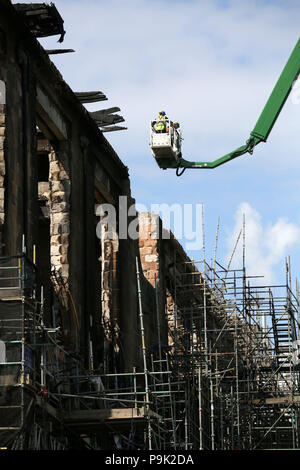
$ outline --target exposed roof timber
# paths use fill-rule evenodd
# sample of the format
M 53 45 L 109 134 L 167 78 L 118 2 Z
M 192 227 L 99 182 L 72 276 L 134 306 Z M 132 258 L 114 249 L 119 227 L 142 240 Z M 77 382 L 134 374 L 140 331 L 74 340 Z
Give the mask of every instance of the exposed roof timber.
M 18 3 L 13 5 L 16 10 L 19 14 L 23 16 L 32 34 L 37 37 L 46 37 L 60 34 L 59 42 L 63 42 L 65 34 L 66 33 L 63 26 L 64 22 L 58 11 L 53 3 L 48 4 L 44 3 L 33 4 L 31 3 Z
M 90 112 L 91 117 L 96 120 L 101 119 L 102 119 L 104 115 L 108 115 L 113 113 L 116 112 L 120 111 L 120 108 L 116 107 L 112 107 L 112 108 L 105 109 L 92 112 Z
M 114 114 L 113 113 L 120 111 L 120 108 L 116 107 L 112 107 L 112 108 L 105 109 L 97 111 L 91 112 L 89 112 L 90 115 L 101 129 L 102 132 L 109 132 L 121 130 L 127 130 L 127 127 L 115 126 L 111 126 L 111 124 L 115 124 L 117 123 L 124 122 L 124 118 L 122 116 Z M 110 126 L 111 127 L 106 127 L 106 126 Z
M 101 126 L 105 126 L 118 123 L 123 122 L 125 121 L 123 117 L 118 115 L 103 115 L 103 117 L 97 119 L 93 118 L 97 125 L 103 127 Z
M 116 126 L 112 126 L 110 127 L 106 127 L 102 129 L 101 128 L 101 132 L 109 132 L 123 130 L 127 130 L 127 127 Z
M 45 50 L 48 55 L 61 54 L 67 53 L 71 53 L 76 52 L 72 49 L 53 49 L 49 50 Z
M 81 103 L 89 103 L 107 100 L 107 97 L 100 91 L 93 91 L 89 92 L 75 92 L 75 94 Z

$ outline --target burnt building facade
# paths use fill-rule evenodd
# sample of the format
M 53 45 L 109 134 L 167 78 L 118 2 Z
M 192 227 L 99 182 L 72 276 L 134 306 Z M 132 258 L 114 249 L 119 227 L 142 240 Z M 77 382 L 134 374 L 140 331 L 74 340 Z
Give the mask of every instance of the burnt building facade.
M 203 260 L 191 260 L 171 232 L 165 231 L 157 214 L 135 212 L 128 170 L 105 137 L 105 132 L 123 130 L 119 124 L 124 121 L 117 107 L 89 112 L 83 104 L 107 100 L 102 92 L 73 92 L 50 59 L 50 55 L 71 50 L 45 50 L 38 41 L 39 37 L 58 35 L 61 43 L 65 35 L 63 19 L 53 4 L 13 4 L 8 0 L 0 0 L 0 447 L 10 449 L 200 449 L 246 449 L 297 446 L 299 437 L 299 362 L 297 358 L 299 330 L 299 301 L 292 295 L 288 275 L 283 297 L 273 296 L 271 287 L 261 286 L 260 298 L 247 279 L 245 265 L 239 271 L 225 268 L 215 260 L 207 262 L 203 246 Z

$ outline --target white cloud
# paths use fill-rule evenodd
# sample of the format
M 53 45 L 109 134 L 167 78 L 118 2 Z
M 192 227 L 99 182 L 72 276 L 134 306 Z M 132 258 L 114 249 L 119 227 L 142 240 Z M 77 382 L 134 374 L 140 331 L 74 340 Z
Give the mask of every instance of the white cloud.
M 300 244 L 300 227 L 284 218 L 279 218 L 274 224 L 264 221 L 260 213 L 253 208 L 248 202 L 244 202 L 239 205 L 235 214 L 235 224 L 233 230 L 227 234 L 227 246 L 229 251 L 226 257 L 227 264 L 240 231 L 243 226 L 243 216 L 245 216 L 245 241 L 246 269 L 248 275 L 264 275 L 263 283 L 270 284 L 276 281 L 275 269 L 284 258 L 289 255 L 289 251 Z M 236 252 L 232 261 L 231 267 L 241 268 L 242 264 L 242 250 L 243 244 L 241 236 Z M 261 279 L 258 283 L 262 283 Z

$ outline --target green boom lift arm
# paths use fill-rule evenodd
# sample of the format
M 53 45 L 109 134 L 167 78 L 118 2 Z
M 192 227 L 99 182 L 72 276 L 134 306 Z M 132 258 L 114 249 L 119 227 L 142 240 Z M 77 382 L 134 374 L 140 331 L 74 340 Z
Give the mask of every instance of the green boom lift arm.
M 177 175 L 179 169 L 183 168 L 182 174 L 185 169 L 189 168 L 212 169 L 217 167 L 229 161 L 246 153 L 252 154 L 255 146 L 261 142 L 266 142 L 269 135 L 290 93 L 294 82 L 297 78 L 300 72 L 300 39 L 299 39 L 286 64 L 267 102 L 246 144 L 227 154 L 211 162 L 194 162 L 188 161 L 182 158 L 178 161 L 162 160 L 158 162 L 160 167 L 164 169 L 169 168 L 173 168 L 177 169 Z

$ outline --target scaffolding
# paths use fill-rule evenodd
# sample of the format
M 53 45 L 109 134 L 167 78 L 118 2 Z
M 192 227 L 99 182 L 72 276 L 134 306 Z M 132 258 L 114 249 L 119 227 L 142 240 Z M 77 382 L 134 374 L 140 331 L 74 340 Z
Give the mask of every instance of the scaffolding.
M 63 420 L 63 413 L 67 409 L 77 408 L 79 398 L 66 404 L 60 395 L 63 391 L 80 393 L 78 382 L 67 377 L 82 370 L 81 359 L 74 357 L 74 353 L 64 349 L 61 321 L 57 322 L 54 314 L 51 322 L 45 317 L 44 310 L 43 288 L 37 293 L 37 272 L 35 263 L 28 259 L 24 251 L 21 255 L 0 258 L 0 399 L 0 435 L 1 447 L 14 450 L 35 449 L 63 450 L 75 446 L 79 448 L 90 448 L 88 444 L 84 442 L 66 426 Z
M 216 261 L 211 266 L 202 260 L 175 264 L 176 273 L 171 289 L 168 313 L 172 346 L 170 363 L 173 377 L 182 384 L 182 394 L 189 398 L 182 407 L 176 402 L 177 448 L 206 449 L 216 450 L 278 448 L 298 448 L 299 444 L 299 316 L 299 297 L 293 294 L 291 287 L 290 264 L 286 263 L 286 284 L 273 286 L 257 285 L 258 275 L 254 287 L 250 284 L 254 276 L 247 276 L 245 266 L 241 269 L 226 269 Z
M 158 348 L 154 354 L 148 354 L 145 335 L 139 267 L 137 261 L 137 282 L 143 367 L 130 373 L 104 374 L 100 376 L 103 385 L 102 394 L 97 394 L 99 400 L 104 400 L 105 409 L 119 414 L 105 424 L 118 443 L 118 448 L 135 449 L 214 450 L 299 448 L 299 432 L 298 427 L 300 398 L 299 389 L 298 325 L 299 309 L 299 299 L 292 293 L 289 262 L 286 266 L 286 284 L 273 286 L 255 285 L 251 288 L 250 281 L 259 276 L 246 276 L 246 269 L 226 269 L 216 261 L 213 267 L 202 261 L 174 262 L 173 286 L 169 283 L 169 300 L 166 312 L 169 328 L 169 344 L 167 348 L 160 343 L 159 321 L 157 321 Z
M 152 353 L 146 342 L 139 263 L 136 259 L 137 288 L 139 313 L 141 362 L 129 372 L 110 370 L 96 370 L 84 364 L 79 354 L 77 340 L 78 318 L 73 304 L 67 322 L 74 321 L 75 339 L 64 344 L 66 319 L 69 295 L 68 288 L 56 273 L 52 273 L 53 286 L 61 305 L 61 310 L 52 309 L 52 318 L 46 318 L 43 309 L 43 289 L 37 293 L 37 272 L 35 264 L 24 255 L 0 259 L 0 446 L 12 449 L 54 449 L 84 448 L 212 450 L 299 448 L 299 418 L 300 404 L 299 381 L 300 358 L 299 349 L 299 288 L 296 284 L 296 296 L 292 290 L 290 260 L 286 261 L 286 282 L 282 285 L 269 286 L 260 284 L 260 276 L 247 276 L 245 265 L 240 269 L 225 268 L 215 260 L 209 264 L 204 259 L 197 261 L 178 257 L 174 250 L 174 264 L 166 279 L 167 293 L 165 319 L 168 325 L 168 345 L 162 343 L 157 283 L 155 278 L 156 320 L 157 349 Z

